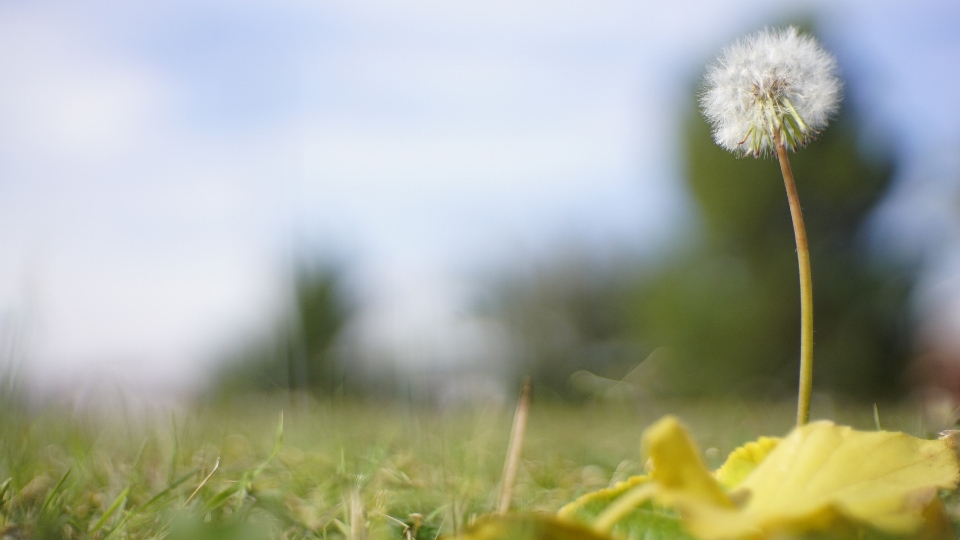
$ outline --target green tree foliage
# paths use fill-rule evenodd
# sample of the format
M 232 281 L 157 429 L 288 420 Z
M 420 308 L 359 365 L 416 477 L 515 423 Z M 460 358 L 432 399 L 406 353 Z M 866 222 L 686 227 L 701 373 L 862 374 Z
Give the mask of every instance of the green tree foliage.
M 518 358 L 511 364 L 512 372 L 508 374 L 518 381 L 529 374 L 533 380 L 539 398 L 551 395 L 568 399 L 577 398 L 579 392 L 570 385 L 571 375 L 583 369 L 603 377 L 619 377 L 631 365 L 644 358 L 636 343 L 628 337 L 631 330 L 626 291 L 633 276 L 620 272 L 626 265 L 619 263 L 603 266 L 591 264 L 583 257 L 571 256 L 563 262 L 543 268 L 528 276 L 512 276 L 493 286 L 495 292 L 484 310 L 502 321 L 519 340 Z
M 344 382 L 343 369 L 335 350 L 335 340 L 351 314 L 342 293 L 338 273 L 325 267 L 304 265 L 297 270 L 294 282 L 293 300 L 289 311 L 270 335 L 249 343 L 225 361 L 219 376 L 215 378 L 216 393 L 221 395 L 241 392 L 281 390 L 307 391 L 319 395 L 329 394 L 342 389 Z
M 784 190 L 776 159 L 736 159 L 713 143 L 708 127 L 699 115 L 690 115 L 685 139 L 688 186 L 700 208 L 704 226 L 699 244 L 652 274 L 640 276 L 631 296 L 634 337 L 648 344 L 670 346 L 673 360 L 661 366 L 674 391 L 684 394 L 713 394 L 736 389 L 749 394 L 781 395 L 794 389 L 797 378 L 799 342 L 799 288 L 794 239 Z M 900 391 L 909 338 L 905 304 L 914 276 L 867 253 L 862 241 L 864 222 L 890 184 L 892 163 L 864 158 L 857 145 L 858 138 L 851 114 L 843 114 L 817 141 L 791 157 L 810 239 L 814 286 L 815 358 L 815 387 L 863 397 L 886 395 Z
M 570 397 L 574 392 L 569 383 L 571 375 L 581 369 L 605 376 L 621 377 L 658 347 L 656 366 L 644 370 L 645 386 L 666 394 L 692 396 L 736 393 L 756 397 L 784 397 L 796 392 L 799 356 L 799 286 L 795 243 L 782 179 L 776 159 L 736 158 L 713 143 L 707 123 L 692 109 L 684 128 L 685 179 L 702 218 L 698 239 L 653 266 L 622 265 L 591 272 L 582 265 L 562 265 L 503 287 L 495 309 L 517 333 L 523 346 L 520 367 L 533 375 L 539 386 Z M 855 122 L 850 112 L 843 112 L 816 142 L 791 156 L 810 240 L 815 300 L 815 388 L 871 399 L 898 394 L 909 345 L 909 330 L 906 303 L 915 275 L 868 252 L 862 238 L 865 221 L 887 189 L 892 176 L 892 162 L 882 157 L 866 158 L 860 150 Z

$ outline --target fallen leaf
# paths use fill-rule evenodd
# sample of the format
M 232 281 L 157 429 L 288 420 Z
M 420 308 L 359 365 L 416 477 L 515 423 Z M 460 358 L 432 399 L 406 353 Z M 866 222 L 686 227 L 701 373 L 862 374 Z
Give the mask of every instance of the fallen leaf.
M 501 516 L 488 516 L 480 519 L 456 538 L 460 540 L 614 540 L 609 536 L 599 533 L 583 525 L 573 522 L 559 519 L 550 515 L 532 514 L 508 514 Z
M 652 464 L 651 478 L 660 488 L 657 498 L 671 504 L 674 494 L 684 499 L 711 506 L 726 508 L 733 508 L 734 504 L 708 469 L 686 428 L 674 416 L 666 416 L 651 426 L 643 433 L 641 446 L 644 454 Z
M 654 500 L 647 500 L 630 508 L 620 516 L 610 528 L 609 532 L 614 538 L 632 540 L 694 540 L 683 528 L 678 511 L 655 504 Z M 613 502 L 622 500 L 621 496 L 639 486 L 652 485 L 650 477 L 645 475 L 637 475 L 617 483 L 613 486 L 588 493 L 567 504 L 558 511 L 557 517 L 563 520 L 589 525 L 594 528 L 601 515 L 611 508 Z
M 557 513 L 558 517 L 566 519 L 576 519 L 582 521 L 592 521 L 600 511 L 625 492 L 638 485 L 650 482 L 649 475 L 636 475 L 617 483 L 612 487 L 598 490 L 583 495 L 562 507 Z
M 760 437 L 759 439 L 747 443 L 733 451 L 722 466 L 713 473 L 718 482 L 727 490 L 734 489 L 760 464 L 779 443 L 781 439 L 776 437 Z
M 782 534 L 795 535 L 821 531 L 839 531 L 850 527 L 871 529 L 885 534 L 904 536 L 916 533 L 929 524 L 925 514 L 937 502 L 937 490 L 956 488 L 959 475 L 955 436 L 931 441 L 896 432 L 875 431 L 865 432 L 823 421 L 797 428 L 772 449 L 728 496 L 718 497 L 714 488 L 722 490 L 719 481 L 705 475 L 702 461 L 685 429 L 675 418 L 667 416 L 644 433 L 645 446 L 652 449 L 650 456 L 654 465 L 653 480 L 660 484 L 656 501 L 679 508 L 684 524 L 693 535 L 706 540 L 765 537 Z M 745 501 L 735 507 L 730 501 Z M 707 477 L 715 483 L 710 487 Z

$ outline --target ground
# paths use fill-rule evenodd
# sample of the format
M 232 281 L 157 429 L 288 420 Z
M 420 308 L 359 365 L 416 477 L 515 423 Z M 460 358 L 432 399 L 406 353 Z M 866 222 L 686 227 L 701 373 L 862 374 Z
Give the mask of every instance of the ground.
M 496 402 L 442 411 L 399 403 L 338 403 L 297 396 L 239 397 L 226 405 L 192 407 L 172 413 L 80 412 L 54 407 L 40 409 L 6 406 L 0 413 L 0 538 L 173 538 L 250 539 L 263 538 L 413 538 L 434 540 L 438 535 L 457 532 L 477 516 L 493 510 L 513 413 L 511 404 Z M 790 429 L 795 416 L 794 403 L 694 402 L 653 403 L 623 402 L 572 405 L 533 401 L 513 506 L 516 510 L 553 512 L 582 493 L 604 487 L 642 471 L 638 444 L 644 427 L 667 411 L 676 414 L 690 426 L 709 465 L 716 467 L 733 448 L 760 435 L 782 435 Z M 878 406 L 883 428 L 933 436 L 942 427 L 908 403 Z M 870 430 L 875 426 L 872 404 L 839 404 L 820 399 L 812 415 Z

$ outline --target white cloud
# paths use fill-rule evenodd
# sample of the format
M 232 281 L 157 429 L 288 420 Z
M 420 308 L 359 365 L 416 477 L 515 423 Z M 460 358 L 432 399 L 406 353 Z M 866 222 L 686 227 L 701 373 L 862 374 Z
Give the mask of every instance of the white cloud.
M 0 19 L 0 109 L 0 121 L 5 126 L 0 136 L 8 151 L 25 154 L 34 159 L 48 159 L 64 156 L 70 159 L 101 160 L 114 159 L 131 149 L 138 139 L 146 138 L 163 110 L 166 90 L 160 78 L 107 44 L 98 42 L 76 27 L 38 13 L 18 13 L 8 9 Z

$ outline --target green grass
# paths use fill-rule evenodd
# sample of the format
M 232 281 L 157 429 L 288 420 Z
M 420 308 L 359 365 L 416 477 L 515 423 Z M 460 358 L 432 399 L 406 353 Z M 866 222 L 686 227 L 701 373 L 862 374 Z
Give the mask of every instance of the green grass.
M 133 417 L 121 414 L 95 416 L 50 409 L 32 413 L 9 405 L 0 412 L 0 538 L 172 538 L 407 538 L 430 539 L 460 530 L 477 516 L 493 510 L 512 416 L 511 407 L 494 405 L 439 411 L 398 404 L 326 404 L 303 398 L 261 397 L 238 400 L 228 406 L 200 408 L 178 414 Z M 516 510 L 552 512 L 584 492 L 604 487 L 641 471 L 639 440 L 643 428 L 665 412 L 676 413 L 690 426 L 712 467 L 736 446 L 761 434 L 783 434 L 791 428 L 795 413 L 793 404 L 681 403 L 608 403 L 575 407 L 533 403 L 514 500 Z M 814 417 L 830 417 L 862 429 L 874 429 L 871 405 L 814 408 Z M 909 406 L 879 406 L 883 427 L 918 434 L 918 412 Z M 272 458 L 278 442 L 277 426 L 283 410 L 282 444 Z

